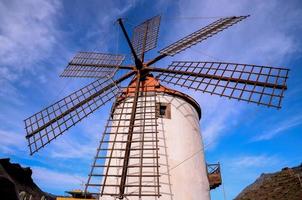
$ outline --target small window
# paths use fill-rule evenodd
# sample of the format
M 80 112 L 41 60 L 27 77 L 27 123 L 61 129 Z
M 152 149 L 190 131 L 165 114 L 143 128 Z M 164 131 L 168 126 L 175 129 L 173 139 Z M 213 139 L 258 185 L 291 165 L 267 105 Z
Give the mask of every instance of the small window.
M 157 114 L 159 118 L 164 118 L 171 119 L 171 107 L 170 103 L 157 103 Z
M 165 105 L 160 105 L 159 108 L 159 114 L 160 116 L 164 116 L 166 112 L 167 106 Z

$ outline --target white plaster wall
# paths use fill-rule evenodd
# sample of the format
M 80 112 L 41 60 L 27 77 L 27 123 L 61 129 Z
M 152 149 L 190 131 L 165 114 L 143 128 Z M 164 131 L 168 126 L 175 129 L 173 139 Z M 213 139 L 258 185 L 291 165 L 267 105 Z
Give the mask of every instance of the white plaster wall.
M 160 197 L 142 197 L 142 199 L 151 200 L 157 199 L 164 200 L 210 200 L 209 186 L 204 155 L 203 144 L 200 132 L 198 113 L 193 106 L 181 98 L 161 93 L 157 93 L 157 102 L 171 103 L 171 119 L 159 118 L 158 121 L 159 156 L 160 172 Z M 119 182 L 110 179 L 106 184 L 116 184 Z M 99 199 L 115 199 L 114 197 L 104 196 Z M 127 197 L 127 199 L 134 200 L 140 199 L 137 197 Z M 109 173 L 117 173 L 117 169 L 112 169 Z M 138 173 L 137 169 L 132 169 L 131 173 Z M 117 136 L 124 140 L 126 136 Z M 106 192 L 110 192 L 111 189 L 107 187 Z M 113 164 L 123 164 L 119 161 Z M 134 139 L 138 139 L 139 136 L 134 136 Z M 136 164 L 135 161 L 131 161 L 131 164 Z M 150 184 L 148 179 L 145 184 Z M 117 192 L 114 188 L 111 192 Z M 144 154 L 148 154 L 153 152 L 146 152 Z M 130 189 L 126 192 L 131 192 L 131 187 Z M 149 188 L 149 190 L 154 190 L 154 188 Z M 148 173 L 148 169 L 144 172 Z M 131 154 L 136 156 L 138 154 Z
M 166 156 L 168 167 L 161 167 L 162 177 L 161 176 L 162 181 L 169 183 L 169 187 L 163 184 L 160 191 L 164 194 L 161 199 L 180 200 L 186 199 L 187 200 L 210 200 L 209 191 L 209 185 L 207 177 L 206 167 L 204 155 L 202 139 L 200 133 L 198 113 L 193 106 L 185 101 L 181 98 L 171 96 L 166 94 L 164 95 L 158 95 L 159 102 L 171 103 L 171 119 L 159 118 L 160 136 L 164 138 L 161 141 L 165 148 L 161 148 L 161 154 L 165 155 L 161 159 L 161 163 Z M 168 194 L 164 193 L 169 190 Z M 164 174 L 166 170 L 168 173 Z

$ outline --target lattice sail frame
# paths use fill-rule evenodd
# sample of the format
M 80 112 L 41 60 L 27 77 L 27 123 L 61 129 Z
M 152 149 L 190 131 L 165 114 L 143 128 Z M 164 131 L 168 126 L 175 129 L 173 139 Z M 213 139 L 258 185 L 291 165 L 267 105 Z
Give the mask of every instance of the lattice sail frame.
M 142 57 L 142 55 L 146 52 L 155 48 L 157 44 L 159 29 L 161 16 L 159 15 L 147 20 L 134 28 L 133 33 L 132 41 L 134 49 L 138 57 Z
M 202 28 L 183 38 L 160 50 L 159 53 L 163 55 L 168 55 L 172 56 L 204 40 L 205 40 L 210 37 L 235 24 L 248 17 L 250 16 L 241 16 L 237 17 L 233 16 L 235 17 L 230 17 L 222 18 L 212 23 L 207 26 Z
M 116 72 L 118 68 L 122 63 L 124 61 L 125 57 L 124 55 L 119 55 L 103 53 L 91 52 L 78 52 L 74 57 L 69 63 L 68 65 L 61 75 L 63 77 L 77 77 L 96 78 L 100 78 L 113 77 Z
M 48 144 L 53 140 L 87 116 L 106 103 L 115 97 L 118 93 L 119 89 L 112 79 L 102 80 L 97 80 L 78 90 L 50 106 L 44 109 L 28 118 L 24 120 L 27 134 L 26 138 L 28 139 L 28 145 L 30 149 L 30 155 L 36 152 L 47 144 Z
M 130 92 L 127 87 L 127 96 L 117 99 L 114 105 L 109 119 L 108 120 L 91 169 L 85 191 L 90 190 L 90 193 L 101 196 L 107 195 L 108 196 L 122 197 L 135 196 L 141 197 L 146 196 L 160 197 L 159 168 L 159 157 L 158 152 L 159 150 L 158 141 L 156 96 L 156 92 L 151 92 L 141 91 L 137 103 L 133 133 L 133 137 L 131 141 L 127 141 L 129 126 L 134 98 L 134 94 Z M 126 145 L 128 142 L 132 143 L 130 150 L 129 163 L 127 166 L 123 166 L 125 157 Z M 121 180 L 122 176 L 122 172 L 124 168 L 128 169 L 126 176 L 126 184 L 123 186 Z M 120 194 L 120 187 L 126 188 L 124 194 Z
M 168 69 L 180 72 L 177 74 L 161 73 L 156 77 L 160 80 L 164 82 L 195 90 L 239 100 L 245 101 L 268 106 L 271 107 L 281 108 L 281 101 L 284 96 L 283 94 L 286 87 L 286 81 L 288 77 L 288 69 L 254 65 L 220 62 L 200 62 L 180 61 L 176 61 L 169 65 Z

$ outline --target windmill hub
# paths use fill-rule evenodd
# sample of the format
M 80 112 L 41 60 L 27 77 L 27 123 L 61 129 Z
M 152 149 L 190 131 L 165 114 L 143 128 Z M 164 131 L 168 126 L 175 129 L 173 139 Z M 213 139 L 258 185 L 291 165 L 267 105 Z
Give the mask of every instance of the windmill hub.
M 191 97 L 183 93 L 176 90 L 171 89 L 160 84 L 160 82 L 151 74 L 147 74 L 149 75 L 144 76 L 141 79 L 141 83 L 142 87 L 138 90 L 141 92 L 154 92 L 172 96 L 183 99 L 185 101 L 192 105 L 198 114 L 199 118 L 201 118 L 201 109 L 198 103 Z M 130 85 L 124 89 L 123 90 L 120 96 L 117 100 L 120 102 L 124 101 L 126 98 L 134 94 L 135 92 L 136 85 L 136 81 L 137 77 L 134 77 L 132 81 L 128 84 Z

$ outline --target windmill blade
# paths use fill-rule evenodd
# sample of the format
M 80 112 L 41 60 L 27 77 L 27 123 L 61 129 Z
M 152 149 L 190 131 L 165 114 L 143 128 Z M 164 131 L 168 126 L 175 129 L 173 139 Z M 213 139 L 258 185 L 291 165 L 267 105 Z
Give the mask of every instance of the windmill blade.
M 149 196 L 160 197 L 160 183 L 159 179 L 160 175 L 159 169 L 160 165 L 159 158 L 159 150 L 160 146 L 158 132 L 158 104 L 156 98 L 156 92 L 152 92 L 155 86 L 140 85 L 139 90 L 134 84 L 124 89 L 121 94 L 113 106 L 95 156 L 86 186 L 85 191 L 95 195 L 100 199 L 100 196 L 110 196 L 119 197 L 136 196 L 140 198 L 144 196 Z M 135 92 L 140 91 L 137 98 Z
M 118 91 L 118 85 L 119 83 L 133 75 L 133 72 L 130 72 L 114 82 L 112 79 L 102 80 L 99 79 L 84 87 L 74 92 L 68 96 L 28 118 L 24 120 L 25 124 L 25 128 L 27 133 L 26 137 L 28 140 L 28 145 L 30 149 L 30 153 L 31 155 L 49 143 L 71 127 L 93 112 L 101 106 L 115 97 Z
M 63 77 L 81 77 L 98 78 L 113 77 L 116 72 L 119 68 L 123 68 L 124 67 L 120 66 L 125 58 L 125 56 L 123 55 L 118 55 L 101 53 L 91 52 L 78 52 L 74 57 L 68 64 L 68 65 L 65 69 L 61 75 Z
M 239 17 L 233 16 L 235 17 L 230 17 L 222 18 L 212 23 L 205 27 L 200 29 L 193 33 L 185 37 L 166 47 L 160 50 L 159 53 L 162 55 L 166 55 L 173 56 L 178 53 L 185 50 L 185 49 L 189 48 L 194 45 L 222 31 L 248 17 L 250 16 L 237 16 Z
M 288 76 L 289 69 L 243 64 L 219 62 L 199 62 L 177 61 L 171 64 L 168 69 L 150 68 L 151 71 L 160 72 L 158 76 L 159 80 L 176 85 L 199 91 L 249 102 L 255 103 L 259 105 L 264 105 L 271 107 L 281 108 L 281 101 L 283 97 L 284 90 L 287 89 L 286 83 Z
M 136 53 L 138 57 L 142 57 L 144 53 L 150 50 L 155 48 L 157 44 L 159 29 L 161 16 L 159 15 L 145 21 L 139 25 L 134 28 L 132 40 L 133 46 Z

